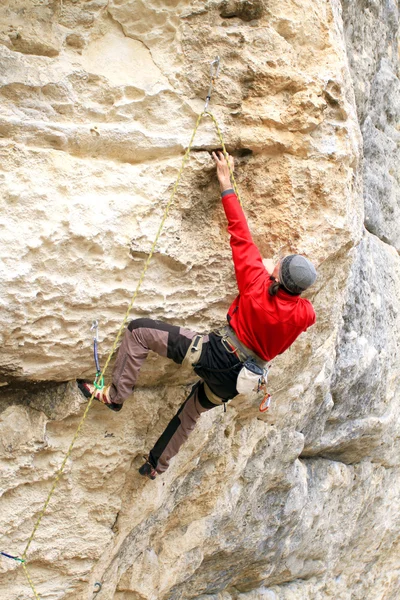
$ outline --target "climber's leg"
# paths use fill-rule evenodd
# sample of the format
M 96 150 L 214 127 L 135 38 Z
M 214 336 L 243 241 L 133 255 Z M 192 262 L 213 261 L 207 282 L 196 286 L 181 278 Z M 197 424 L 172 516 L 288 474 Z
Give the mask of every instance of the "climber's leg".
M 147 464 L 151 466 L 156 473 L 162 473 L 168 469 L 170 460 L 178 453 L 181 446 L 187 439 L 197 422 L 202 413 L 217 406 L 209 401 L 206 396 L 204 390 L 204 383 L 201 381 L 194 385 L 190 394 L 182 405 L 177 413 L 172 419 L 150 452 Z M 143 465 L 140 470 L 141 474 L 150 476 Z
M 109 394 L 111 401 L 115 404 L 122 404 L 127 397 L 132 394 L 142 364 L 150 350 L 173 360 L 177 363 L 181 364 L 196 333 L 189 330 L 158 321 L 144 318 L 131 321 L 124 335 L 123 340 L 119 349 L 112 375 L 112 383 Z

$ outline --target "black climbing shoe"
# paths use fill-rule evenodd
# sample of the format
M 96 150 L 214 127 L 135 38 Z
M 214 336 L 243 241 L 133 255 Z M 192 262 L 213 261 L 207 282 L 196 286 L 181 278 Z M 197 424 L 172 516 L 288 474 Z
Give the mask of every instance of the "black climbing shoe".
M 147 477 L 152 480 L 155 480 L 157 473 L 157 472 L 153 467 L 147 459 L 146 461 L 138 470 L 140 475 Z
M 104 404 L 109 408 L 114 411 L 119 412 L 122 408 L 122 404 L 118 404 L 111 401 L 108 395 L 109 390 L 109 386 L 99 390 L 92 384 L 87 382 L 81 381 L 77 382 L 78 387 L 82 393 L 86 397 L 84 398 L 90 399 L 94 391 L 94 399 Z

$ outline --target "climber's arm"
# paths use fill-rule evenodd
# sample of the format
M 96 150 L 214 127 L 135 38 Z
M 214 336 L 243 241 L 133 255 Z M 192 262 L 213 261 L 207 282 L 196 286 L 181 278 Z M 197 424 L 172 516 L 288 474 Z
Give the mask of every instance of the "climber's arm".
M 213 157 L 217 166 L 217 174 L 220 184 L 223 205 L 228 222 L 228 231 L 230 235 L 230 242 L 239 292 L 244 292 L 247 286 L 251 283 L 260 275 L 265 276 L 266 270 L 260 253 L 257 247 L 254 243 L 244 214 L 237 197 L 231 186 L 229 169 L 225 158 L 220 152 L 217 156 L 214 152 Z M 230 163 L 233 171 L 233 158 L 229 157 Z

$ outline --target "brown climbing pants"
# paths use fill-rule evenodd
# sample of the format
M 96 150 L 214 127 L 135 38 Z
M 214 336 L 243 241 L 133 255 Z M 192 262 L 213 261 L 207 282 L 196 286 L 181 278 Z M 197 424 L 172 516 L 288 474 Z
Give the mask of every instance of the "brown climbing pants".
M 190 394 L 166 428 L 150 452 L 149 459 L 155 469 L 161 474 L 168 468 L 170 459 L 177 454 L 181 446 L 195 426 L 202 413 L 235 396 L 237 375 L 241 367 L 239 359 L 233 354 L 226 351 L 217 334 L 212 333 L 204 337 L 201 356 L 194 368 L 195 372 L 203 379 L 192 388 Z M 112 376 L 112 383 L 110 393 L 111 400 L 115 403 L 122 404 L 127 397 L 131 395 L 139 374 L 140 368 L 150 350 L 181 364 L 187 354 L 193 340 L 198 333 L 162 322 L 144 318 L 134 320 L 129 324 L 120 347 Z M 210 396 L 214 401 L 210 401 Z

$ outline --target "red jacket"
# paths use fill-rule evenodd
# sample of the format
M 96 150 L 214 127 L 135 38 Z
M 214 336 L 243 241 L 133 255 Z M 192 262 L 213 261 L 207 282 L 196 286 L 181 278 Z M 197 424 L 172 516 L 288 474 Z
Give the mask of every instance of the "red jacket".
M 268 291 L 271 284 L 270 275 L 263 264 L 261 255 L 251 236 L 245 216 L 236 195 L 232 192 L 223 196 L 222 200 L 228 223 L 228 228 L 239 294 L 230 307 L 227 316 L 229 323 L 234 330 L 239 339 L 265 361 L 271 361 L 275 356 L 284 352 L 302 332 L 315 323 L 316 318 L 312 303 L 300 296 L 292 296 L 280 288 L 276 296 L 271 296 Z

